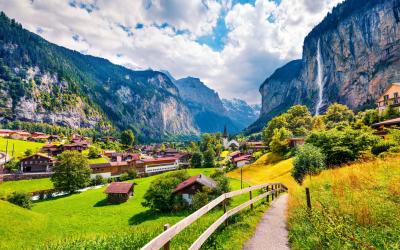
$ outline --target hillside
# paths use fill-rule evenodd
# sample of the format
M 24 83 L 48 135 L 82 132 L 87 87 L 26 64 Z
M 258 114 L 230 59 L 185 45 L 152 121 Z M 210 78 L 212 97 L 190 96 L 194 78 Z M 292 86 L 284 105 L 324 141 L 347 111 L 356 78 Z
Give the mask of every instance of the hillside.
M 259 121 L 249 128 L 249 132 L 260 131 L 267 121 L 274 116 L 283 112 L 295 104 L 305 104 L 315 113 L 324 111 L 326 107 L 335 102 L 343 103 L 354 110 L 373 105 L 376 99 L 389 84 L 400 80 L 398 69 L 400 65 L 399 51 L 400 47 L 400 3 L 396 0 L 347 0 L 335 7 L 320 24 L 316 26 L 304 40 L 302 59 L 293 61 L 284 66 L 267 78 L 260 88 L 260 92 L 262 96 L 262 107 Z M 321 101 L 321 108 L 317 112 L 317 105 Z M 319 95 L 320 89 L 322 93 L 321 99 Z M 280 74 L 285 71 L 288 74 Z
M 145 71 L 134 71 L 111 63 L 104 59 L 86 55 L 50 43 L 38 36 L 22 28 L 22 26 L 1 13 L 0 20 L 0 122 L 16 120 L 38 122 L 43 122 L 76 128 L 83 127 L 106 129 L 111 125 L 121 129 L 132 128 L 139 136 L 139 140 L 159 140 L 168 135 L 182 135 L 199 134 L 188 109 L 179 96 L 178 89 L 164 73 L 149 70 Z
M 243 179 L 253 185 L 270 181 L 284 182 L 289 188 L 290 195 L 288 217 L 289 237 L 291 249 L 395 249 L 399 249 L 400 220 L 397 215 L 400 208 L 400 168 L 398 167 L 399 155 L 390 156 L 385 158 L 349 164 L 340 168 L 325 170 L 317 176 L 307 177 L 302 186 L 298 185 L 291 176 L 292 160 L 281 160 L 270 154 L 266 154 L 253 164 L 243 168 Z M 312 214 L 307 210 L 305 196 L 305 186 L 310 188 L 312 204 Z M 240 179 L 240 171 L 236 170 L 229 173 L 230 177 Z

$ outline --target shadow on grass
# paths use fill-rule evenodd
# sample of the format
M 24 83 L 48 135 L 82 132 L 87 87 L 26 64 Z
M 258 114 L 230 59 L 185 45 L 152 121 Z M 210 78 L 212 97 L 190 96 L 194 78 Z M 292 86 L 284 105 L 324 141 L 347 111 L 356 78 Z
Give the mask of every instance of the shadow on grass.
M 166 217 L 184 217 L 189 215 L 190 213 L 190 211 L 184 211 L 173 213 L 162 213 L 157 211 L 151 210 L 146 210 L 146 211 L 133 215 L 129 220 L 129 225 L 137 225 L 147 221 L 156 220 L 159 218 Z
M 123 204 L 125 202 L 119 203 L 108 203 L 108 202 L 107 198 L 103 198 L 105 199 L 99 201 L 96 203 L 95 203 L 93 207 L 97 207 L 112 206 Z

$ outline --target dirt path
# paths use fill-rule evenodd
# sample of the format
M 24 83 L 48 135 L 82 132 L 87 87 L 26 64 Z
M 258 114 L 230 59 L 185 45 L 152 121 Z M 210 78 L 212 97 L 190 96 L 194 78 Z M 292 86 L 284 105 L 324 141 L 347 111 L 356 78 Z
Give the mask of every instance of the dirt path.
M 286 214 L 288 202 L 288 194 L 283 194 L 273 201 L 270 208 L 265 212 L 262 219 L 257 226 L 253 236 L 243 247 L 244 250 L 285 250 L 290 249 L 288 241 L 288 237 L 287 222 Z

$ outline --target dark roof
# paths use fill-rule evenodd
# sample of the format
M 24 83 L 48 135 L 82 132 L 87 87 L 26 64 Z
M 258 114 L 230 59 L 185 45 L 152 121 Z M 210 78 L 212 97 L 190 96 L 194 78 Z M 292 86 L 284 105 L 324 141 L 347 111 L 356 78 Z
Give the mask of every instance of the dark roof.
M 373 124 L 372 123 L 372 127 L 376 127 L 388 125 L 393 125 L 400 124 L 400 118 L 394 118 L 396 119 L 392 119 L 377 123 Z
M 217 183 L 212 179 L 208 177 L 203 174 L 198 174 L 200 175 L 193 176 L 177 185 L 177 186 L 174 191 L 175 192 L 179 191 L 197 182 L 198 183 L 204 186 L 206 186 L 212 189 L 213 189 L 217 187 Z
M 248 155 L 244 155 L 233 159 L 233 162 L 237 162 L 245 160 L 247 160 L 252 156 Z
M 104 163 L 90 164 L 90 168 L 101 168 L 115 166 L 128 166 L 128 162 L 124 161 L 120 161 L 122 162 L 110 162 Z
M 21 159 L 20 161 L 22 161 L 26 160 L 35 156 L 39 156 L 45 158 L 49 160 L 53 160 L 53 158 L 47 155 L 42 154 L 38 153 L 31 155 Z
M 128 194 L 132 188 L 133 184 L 134 183 L 126 182 L 114 182 L 110 184 L 105 191 L 105 193 L 110 194 Z

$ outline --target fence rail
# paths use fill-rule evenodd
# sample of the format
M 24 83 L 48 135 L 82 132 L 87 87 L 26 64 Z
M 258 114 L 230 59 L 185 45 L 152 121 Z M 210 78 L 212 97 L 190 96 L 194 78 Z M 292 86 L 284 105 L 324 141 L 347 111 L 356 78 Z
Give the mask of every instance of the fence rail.
M 253 207 L 253 204 L 266 197 L 268 202 L 271 194 L 272 199 L 278 195 L 278 193 L 288 190 L 286 186 L 281 183 L 266 183 L 264 184 L 258 185 L 238 190 L 223 194 L 190 215 L 169 228 L 144 246 L 141 250 L 157 250 L 169 244 L 173 237 L 179 233 L 198 219 L 221 203 L 224 203 L 224 214 L 218 219 L 194 242 L 190 248 L 192 250 L 199 249 L 202 245 L 221 224 L 227 221 L 227 219 L 245 208 L 249 206 Z M 250 193 L 250 200 L 228 211 L 226 209 L 225 200 L 231 198 L 246 193 Z M 252 198 L 252 191 L 260 189 L 265 189 L 265 192 L 254 198 Z

